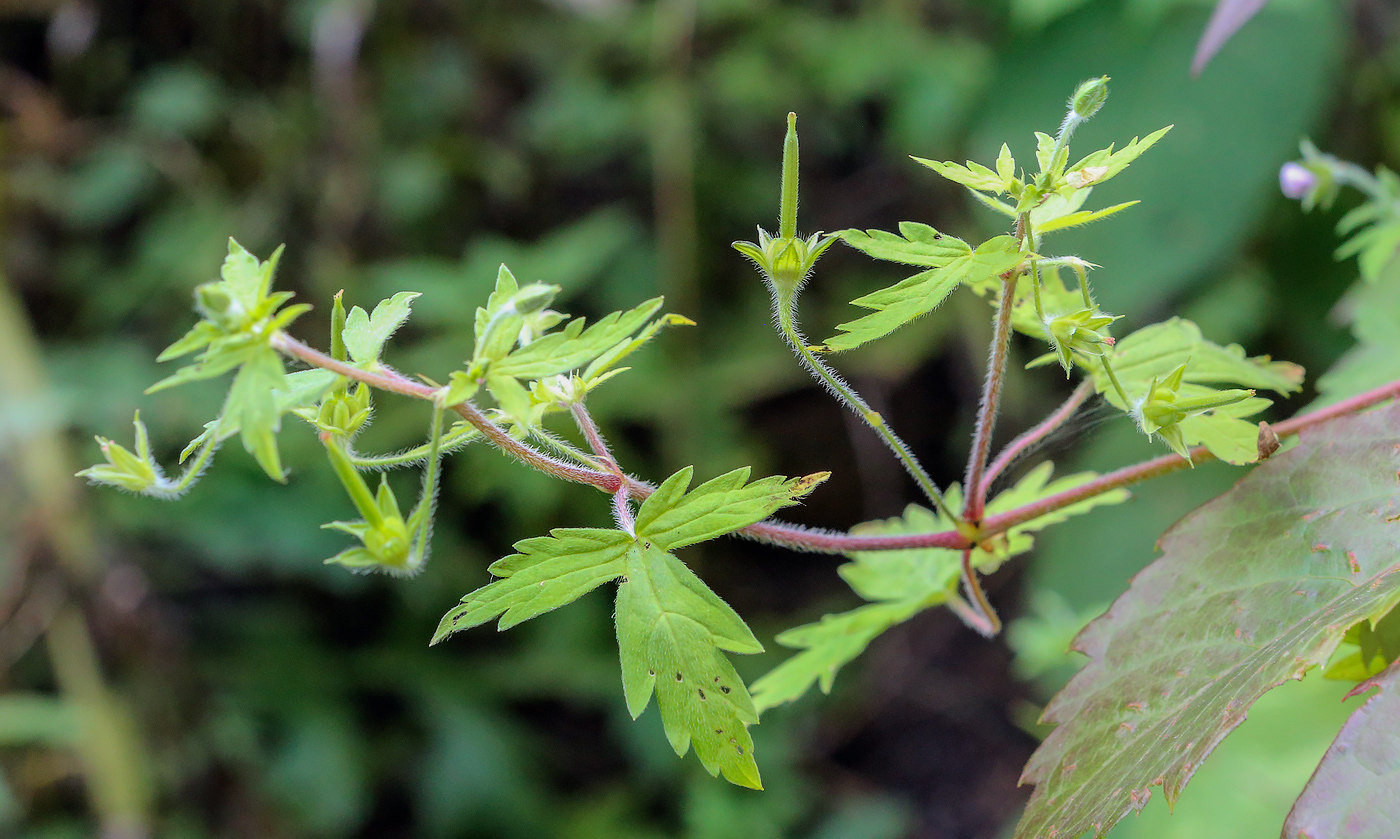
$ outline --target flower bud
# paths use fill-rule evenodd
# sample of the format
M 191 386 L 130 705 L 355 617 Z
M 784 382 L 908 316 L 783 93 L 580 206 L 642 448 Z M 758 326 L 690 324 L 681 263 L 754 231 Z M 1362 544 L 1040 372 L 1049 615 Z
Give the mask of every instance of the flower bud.
M 520 289 L 511 299 L 509 306 L 518 314 L 528 314 L 544 308 L 549 305 L 560 290 L 560 286 L 541 283 L 531 283 Z
M 1105 103 L 1108 95 L 1108 76 L 1104 76 L 1086 81 L 1077 88 L 1070 101 L 1070 108 L 1079 122 L 1086 121 L 1097 113 Z
M 1296 161 L 1290 161 L 1283 164 L 1279 172 L 1279 182 L 1282 193 L 1290 199 L 1301 200 L 1318 185 L 1318 176 L 1308 167 Z

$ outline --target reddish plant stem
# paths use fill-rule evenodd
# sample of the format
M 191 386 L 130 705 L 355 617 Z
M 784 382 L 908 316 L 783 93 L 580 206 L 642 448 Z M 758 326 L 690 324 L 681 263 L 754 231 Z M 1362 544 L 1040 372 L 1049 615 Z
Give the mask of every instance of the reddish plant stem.
M 962 550 L 961 557 L 961 570 L 963 582 L 971 601 L 971 615 L 963 615 L 964 622 L 985 637 L 990 638 L 994 637 L 1000 632 L 1002 624 L 983 589 L 978 575 L 972 565 L 971 560 L 973 549 L 969 547 Z
M 570 412 L 578 427 L 595 455 L 612 468 L 620 473 L 620 469 L 599 429 L 584 405 L 576 402 L 570 404 Z
M 1002 532 L 1014 526 L 1094 496 L 1116 489 L 1216 459 L 1204 446 L 1198 446 L 1189 451 L 1189 459 L 1173 454 L 1163 456 L 1111 472 L 1081 486 L 1043 498 L 1036 502 L 985 519 L 981 533 L 983 537 Z M 1400 396 L 1400 381 L 1396 381 L 1319 410 L 1270 426 L 1278 437 L 1292 436 L 1330 420 L 1353 413 Z
M 854 552 L 929 548 L 966 549 L 973 543 L 956 530 L 895 536 L 861 536 L 828 532 L 769 519 L 738 531 L 749 538 L 802 551 L 837 554 Z M 1190 460 L 1173 454 L 1125 467 L 1074 488 L 984 520 L 977 534 L 984 539 L 1006 531 L 1014 526 L 1100 494 L 1215 459 L 1203 446 L 1190 450 Z M 453 408 L 499 448 L 531 466 L 564 479 L 587 484 L 614 495 L 624 486 L 629 498 L 645 499 L 655 490 L 653 486 L 638 479 L 580 467 L 552 458 L 517 440 L 484 416 L 476 407 L 465 401 Z M 423 399 L 433 399 L 436 390 L 391 372 L 369 372 L 331 358 L 280 332 L 272 341 L 273 347 L 306 363 L 388 391 Z M 1400 397 L 1400 380 L 1310 413 L 1271 426 L 1279 437 L 1291 436 L 1330 420 Z
M 1085 379 L 1072 393 L 1062 405 L 1040 423 L 1017 437 L 1003 449 L 988 468 L 983 480 L 983 485 L 990 487 L 1001 473 L 1019 456 L 1029 448 L 1043 439 L 1068 420 L 1093 392 L 1093 383 Z
M 1006 360 L 1009 347 L 1014 296 L 1019 274 L 1017 268 L 1002 275 L 1002 289 L 987 366 L 987 372 L 975 427 L 972 446 L 964 481 L 966 501 L 963 516 L 964 520 L 973 525 L 980 525 L 985 505 L 986 487 L 985 475 L 992 436 L 994 431 L 1005 374 Z
M 451 408 L 481 432 L 492 444 L 537 470 L 563 479 L 594 486 L 608 493 L 616 492 L 622 483 L 616 475 L 574 465 L 550 456 L 513 437 L 504 429 L 492 422 L 467 400 Z M 437 389 L 413 381 L 391 370 L 370 372 L 333 358 L 279 331 L 270 341 L 273 348 L 313 366 L 331 371 L 379 389 L 425 400 L 434 400 Z
M 629 500 L 632 493 L 632 487 L 627 476 L 623 473 L 591 415 L 580 401 L 569 404 L 571 414 L 576 424 L 587 441 L 592 451 L 619 480 L 618 488 L 614 491 L 612 507 L 615 520 L 619 528 L 628 534 L 635 536 L 635 521 Z M 652 491 L 648 485 L 648 494 Z

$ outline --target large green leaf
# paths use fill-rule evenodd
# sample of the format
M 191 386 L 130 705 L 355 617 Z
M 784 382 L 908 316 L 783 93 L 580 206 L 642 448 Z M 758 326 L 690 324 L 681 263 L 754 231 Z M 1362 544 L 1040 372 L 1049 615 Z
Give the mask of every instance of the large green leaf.
M 1296 803 L 1285 824 L 1282 839 L 1319 839 L 1323 837 L 1345 837 L 1349 839 L 1393 839 L 1400 834 L 1400 663 L 1395 663 L 1379 676 L 1362 685 L 1361 689 L 1379 688 L 1380 693 L 1370 698 L 1346 723 Z
M 935 309 L 958 285 L 982 283 L 1016 266 L 1024 258 L 1013 236 L 997 236 L 970 250 L 960 250 L 960 255 L 947 259 L 948 254 L 956 246 L 930 228 L 905 224 L 900 228 L 909 238 L 900 246 L 889 233 L 877 239 L 875 230 L 862 234 L 850 231 L 842 236 L 847 242 L 880 258 L 913 264 L 924 264 L 911 261 L 921 258 L 936 266 L 908 278 L 893 286 L 878 290 L 851 301 L 855 305 L 875 311 L 858 319 L 837 325 L 841 333 L 826 340 L 825 345 L 833 351 L 849 350 L 879 338 Z
M 666 735 L 677 754 L 683 756 L 692 743 L 702 764 L 712 775 L 722 771 L 727 779 L 742 786 L 762 788 L 747 726 L 759 721 L 749 692 L 722 651 L 757 653 L 763 649 L 739 616 L 676 558 L 663 550 L 639 545 L 627 554 L 625 581 L 617 588 L 616 625 L 626 702 L 633 717 L 641 716 L 654 690 Z
M 1125 814 L 1141 809 L 1157 784 L 1172 802 L 1219 741 L 1243 720 L 1250 705 L 1267 690 L 1326 661 L 1352 624 L 1381 616 L 1400 600 L 1400 406 L 1332 422 L 1306 435 L 1297 447 L 1260 465 L 1230 491 L 1179 522 L 1160 541 L 1164 555 L 1136 577 L 1129 591 L 1077 638 L 1076 647 L 1092 660 L 1047 707 L 1044 718 L 1059 725 L 1032 758 L 1022 779 L 1038 785 L 1015 836 L 1072 838 L 1091 830 L 1101 837 Z
M 1248 357 L 1239 345 L 1220 346 L 1204 338 L 1199 328 L 1189 320 L 1176 317 L 1169 320 L 1142 328 L 1118 341 L 1112 356 L 1114 371 L 1130 396 L 1141 396 L 1154 379 L 1165 379 L 1178 365 L 1187 364 L 1184 381 L 1201 384 L 1230 384 L 1291 394 L 1301 388 L 1304 369 L 1290 362 L 1272 361 L 1268 356 Z M 1097 389 L 1112 401 L 1118 398 L 1099 364 L 1091 366 Z
M 498 579 L 470 593 L 442 618 L 431 642 L 436 644 L 456 632 L 483 624 L 499 616 L 498 628 L 502 630 L 569 603 L 604 583 L 624 575 L 625 555 L 634 542 L 631 537 L 621 531 L 586 528 L 562 528 L 551 531 L 550 536 L 527 539 L 514 544 L 518 552 L 493 563 L 489 569 Z

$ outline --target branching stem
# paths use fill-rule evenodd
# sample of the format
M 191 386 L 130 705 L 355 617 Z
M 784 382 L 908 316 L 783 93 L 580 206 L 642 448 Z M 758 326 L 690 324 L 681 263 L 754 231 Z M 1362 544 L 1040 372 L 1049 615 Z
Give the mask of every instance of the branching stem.
M 610 493 L 616 491 L 619 485 L 618 477 L 609 473 L 577 466 L 552 457 L 513 437 L 503 428 L 492 422 L 468 400 L 451 407 L 491 443 L 517 459 L 537 470 L 565 480 L 591 485 Z M 391 370 L 366 371 L 345 362 L 338 361 L 284 333 L 276 333 L 270 342 L 274 348 L 307 364 L 331 371 L 379 389 L 425 400 L 433 400 L 436 389 L 411 380 Z
M 1064 403 L 1038 424 L 1017 437 L 1002 450 L 989 466 L 983 479 L 984 485 L 990 487 L 1004 470 L 1022 454 L 1057 429 L 1074 414 L 1083 403 L 1094 391 L 1091 381 L 1085 380 L 1074 390 Z
M 855 552 L 926 548 L 967 549 L 974 542 L 957 530 L 894 536 L 857 536 L 809 528 L 768 519 L 743 529 L 740 534 L 757 540 L 801 551 L 836 554 Z M 1119 469 L 1082 485 L 983 520 L 978 536 L 983 539 L 1002 533 L 1015 526 L 1095 496 L 1215 458 L 1202 446 L 1189 451 L 1190 459 L 1171 454 Z M 645 499 L 656 487 L 634 478 L 568 464 L 548 456 L 515 439 L 467 402 L 453 407 L 495 445 L 526 464 L 566 480 L 587 484 L 614 495 L 622 487 L 630 499 Z M 273 339 L 273 346 L 293 358 L 384 390 L 431 400 L 435 390 L 394 373 L 370 372 L 338 361 L 280 332 Z M 1279 438 L 1291 436 L 1332 420 L 1400 397 L 1400 381 L 1395 381 L 1319 410 L 1271 426 Z

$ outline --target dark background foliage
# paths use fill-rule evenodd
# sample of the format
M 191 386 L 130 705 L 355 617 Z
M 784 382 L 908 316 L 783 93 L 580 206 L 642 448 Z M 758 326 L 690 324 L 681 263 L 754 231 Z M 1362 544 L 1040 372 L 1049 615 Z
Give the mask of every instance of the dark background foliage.
M 1156 534 L 1239 475 L 1217 464 L 1144 486 L 1134 502 L 1067 524 L 989 584 L 1008 618 L 1032 609 L 1015 646 L 980 639 L 940 610 L 885 636 L 839 679 L 835 694 L 771 712 L 755 731 L 767 792 L 736 790 L 671 755 L 653 711 L 634 724 L 623 710 L 606 596 L 596 595 L 503 636 L 483 628 L 427 650 L 434 623 L 514 541 L 556 526 L 606 521 L 606 504 L 594 492 L 549 481 L 479 446 L 449 461 L 430 569 L 411 581 L 355 576 L 321 564 L 342 542 L 316 526 L 348 512 L 308 430 L 289 423 L 281 446 L 294 478 L 276 486 L 234 445 L 188 498 L 167 504 L 84 488 L 68 476 L 97 455 L 92 433 L 124 438 L 138 406 L 167 464 L 219 409 L 218 384 L 140 397 L 162 374 L 153 356 L 190 325 L 190 288 L 213 275 L 230 234 L 260 255 L 288 242 L 278 282 L 318 308 L 296 325 L 298 335 L 324 346 L 331 293 L 365 307 L 399 289 L 425 293 L 388 359 L 406 372 L 442 377 L 468 353 L 470 318 L 504 260 L 520 278 L 563 285 L 562 309 L 595 316 L 658 293 L 700 326 L 668 332 L 592 403 L 629 469 L 654 479 L 690 463 L 705 477 L 748 463 L 763 473 L 835 475 L 792 519 L 835 528 L 898 513 L 915 495 L 894 461 L 798 371 L 769 327 L 762 284 L 727 244 L 774 222 L 783 114 L 801 114 L 804 230 L 879 227 L 914 218 L 968 238 L 995 232 L 996 222 L 905 156 L 989 159 L 1003 140 L 1028 157 L 1034 129 L 1053 131 L 1069 90 L 1089 75 L 1114 76 L 1110 105 L 1075 138 L 1082 150 L 1176 124 L 1173 134 L 1094 201 L 1144 200 L 1132 212 L 1063 237 L 1062 248 L 1104 266 L 1095 279 L 1105 306 L 1137 326 L 1180 310 L 1213 338 L 1324 369 L 1350 340 L 1327 314 L 1355 273 L 1331 262 L 1330 220 L 1277 198 L 1274 175 L 1305 133 L 1367 165 L 1400 157 L 1400 76 L 1390 4 L 1277 0 L 1231 41 L 1199 80 L 1187 68 L 1209 7 L 1189 0 L 829 0 L 407 0 L 2 0 L 0 7 L 0 683 L 0 831 L 20 836 L 323 837 L 996 837 L 1018 813 L 1018 770 L 1035 745 L 1034 710 L 1064 671 L 1066 635 L 1150 559 Z M 959 477 L 989 332 L 984 302 L 961 296 L 887 342 L 839 361 L 945 484 Z M 685 557 L 753 624 L 770 653 L 739 663 L 751 677 L 782 658 L 772 634 L 855 600 L 833 572 L 838 561 L 728 539 Z M 843 302 L 896 276 L 839 248 L 827 257 L 803 304 L 814 336 L 846 318 Z M 1100 470 L 1151 451 L 1130 426 L 1090 411 L 1049 453 Z M 1015 366 L 1003 415 L 1003 438 L 1034 422 L 1068 390 L 1054 375 Z M 389 451 L 424 433 L 426 411 L 385 397 L 364 447 Z M 1258 723 L 1253 747 L 1219 758 L 1267 776 L 1292 738 Z M 1184 835 L 1134 822 L 1122 835 Z

